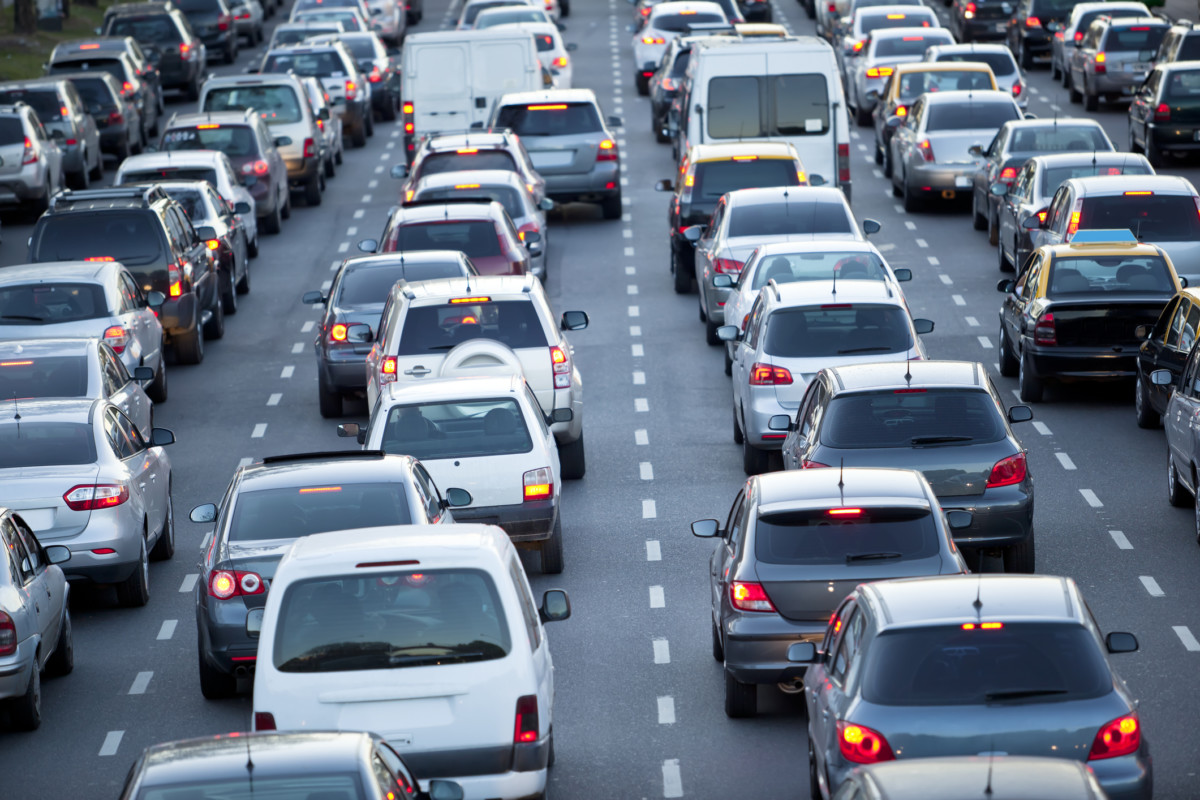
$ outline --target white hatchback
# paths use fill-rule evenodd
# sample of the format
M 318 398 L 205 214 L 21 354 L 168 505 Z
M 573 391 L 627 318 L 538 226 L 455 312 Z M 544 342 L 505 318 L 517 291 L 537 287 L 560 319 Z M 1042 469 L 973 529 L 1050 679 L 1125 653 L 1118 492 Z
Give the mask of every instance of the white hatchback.
M 365 730 L 379 733 L 405 760 L 427 791 L 430 779 L 449 778 L 462 785 L 466 800 L 542 796 L 553 751 L 554 668 L 542 623 L 570 617 L 570 603 L 565 591 L 548 590 L 537 607 L 518 556 L 502 529 L 487 525 L 459 524 L 452 526 L 396 526 L 319 534 L 299 539 L 280 563 L 264 609 L 253 609 L 247 617 L 247 633 L 260 635 L 253 696 L 253 730 Z

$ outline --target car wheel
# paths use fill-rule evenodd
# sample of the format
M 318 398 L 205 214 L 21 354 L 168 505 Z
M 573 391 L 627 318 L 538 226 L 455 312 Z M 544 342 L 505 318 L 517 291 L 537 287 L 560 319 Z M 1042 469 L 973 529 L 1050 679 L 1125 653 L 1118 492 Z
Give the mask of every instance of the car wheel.
M 972 203 L 973 221 L 973 226 L 974 230 L 981 231 L 987 228 L 988 222 L 986 213 L 981 213 L 979 210 L 977 193 L 973 191 Z
M 1138 144 L 1134 134 L 1134 129 L 1132 123 L 1129 128 L 1129 134 L 1128 138 L 1129 142 L 1129 151 L 1133 153 L 1140 153 L 1144 152 L 1144 148 Z
M 1084 99 L 1084 107 L 1086 111 L 1095 111 L 1098 109 L 1099 101 L 1099 96 L 1091 91 L 1090 92 L 1085 76 L 1083 89 Z
M 215 304 L 209 319 L 203 326 L 203 337 L 206 339 L 217 340 L 223 337 L 225 328 L 224 321 L 224 307 L 219 298 Z
M 894 164 L 893 166 L 893 174 L 891 175 L 892 195 L 897 198 L 903 197 L 903 192 L 900 184 L 898 181 L 898 176 L 894 169 Z M 892 161 L 890 157 L 888 161 Z
M 883 148 L 883 157 L 882 170 L 885 178 L 891 178 L 893 173 L 893 164 L 890 150 L 890 146 L 885 145 Z
M 45 670 L 48 676 L 64 676 L 72 672 L 74 665 L 73 642 L 73 631 L 69 608 L 63 607 L 63 617 L 58 638 L 53 653 L 46 663 Z
M 367 137 L 364 124 L 360 123 L 352 134 L 351 139 L 352 145 L 356 148 L 360 148 L 365 147 Z
M 874 154 L 874 158 L 876 165 L 882 165 L 884 162 L 884 158 L 883 149 L 876 139 Z
M 1073 72 L 1068 72 L 1066 80 L 1066 87 L 1068 90 L 1069 101 L 1073 103 L 1078 103 L 1083 99 L 1082 95 L 1075 86 Z
M 334 155 L 334 160 L 335 164 L 339 166 L 343 164 L 344 158 L 344 144 L 340 142 L 338 144 L 338 148 Z
M 373 110 L 369 108 L 363 109 L 363 111 L 366 134 L 369 137 L 373 137 L 375 132 L 374 129 L 374 117 Z
M 237 292 L 233 277 L 229 276 L 227 289 L 222 293 L 221 304 L 225 315 L 231 315 L 236 314 L 238 309 Z
M 166 403 L 168 396 L 168 388 L 165 359 L 160 357 L 159 367 L 154 379 L 146 388 L 146 393 L 155 404 Z
M 8 707 L 11 724 L 14 729 L 22 731 L 34 731 L 40 726 L 42 718 L 41 703 L 41 671 L 35 662 L 31 672 L 29 683 L 24 694 L 8 701 Z
M 672 248 L 672 270 L 674 274 L 674 291 L 678 294 L 689 294 L 692 290 L 693 278 L 692 271 L 687 265 L 683 263 L 683 259 L 675 248 Z
M 118 601 L 123 607 L 141 607 L 146 605 L 149 599 L 149 574 L 148 557 L 146 549 L 146 542 L 143 535 L 140 542 L 139 562 L 130 576 L 116 586 Z
M 1194 510 L 1194 518 L 1197 541 L 1200 545 L 1200 503 L 1196 503 Z
M 736 406 L 732 408 L 733 434 L 733 440 L 735 444 L 740 445 L 744 444 L 744 437 L 739 424 Z
M 174 356 L 180 364 L 199 364 L 203 361 L 204 355 L 203 335 L 198 324 L 188 334 L 177 337 L 173 344 Z
M 757 475 L 767 471 L 768 467 L 768 452 L 753 446 L 748 441 L 744 440 L 742 444 L 743 448 L 743 466 L 745 474 L 749 476 Z
M 1176 507 L 1186 507 L 1189 503 L 1193 502 L 1193 498 L 1182 484 L 1179 479 L 1174 461 L 1168 454 L 1168 469 L 1167 473 L 1168 493 L 1167 499 L 1170 505 Z
M 173 511 L 172 488 L 169 480 L 167 491 L 167 511 L 163 526 L 155 545 L 150 553 L 150 559 L 156 561 L 163 561 L 171 559 L 175 551 L 175 535 Z
M 70 182 L 73 188 L 85 190 L 90 188 L 90 175 L 85 163 L 84 167 L 78 172 L 71 176 Z
M 1028 356 L 1023 355 L 1019 362 L 1018 377 L 1020 399 L 1025 402 L 1035 403 L 1043 401 L 1044 382 L 1033 373 Z
M 292 211 L 291 194 L 290 190 L 285 192 L 284 201 L 282 208 L 280 212 L 280 217 L 283 219 L 289 219 Z
M 323 418 L 334 418 L 341 417 L 343 413 L 343 396 L 340 392 L 327 386 L 324 380 L 318 377 L 318 396 L 320 413 Z
M 724 659 L 723 645 L 721 641 L 719 629 L 715 622 L 712 625 L 712 654 L 715 661 L 722 663 Z
M 104 156 L 102 152 L 99 152 L 97 156 L 96 163 L 90 174 L 90 178 L 94 180 L 101 180 L 104 174 Z
M 558 444 L 561 476 L 564 480 L 575 480 L 582 479 L 586 472 L 586 461 L 584 437 L 582 431 L 579 438 L 572 442 Z
M 270 215 L 261 220 L 262 229 L 268 234 L 273 235 L 279 234 L 281 230 L 281 213 L 280 204 L 277 202 L 276 207 Z
M 732 372 L 732 362 L 727 347 L 726 347 L 723 354 L 724 370 L 724 374 L 727 376 L 731 376 Z
M 305 184 L 304 196 L 306 204 L 311 207 L 320 206 L 322 198 L 321 183 L 322 176 L 319 171 Z
M 724 344 L 717 334 L 718 325 L 709 319 L 705 323 L 705 335 L 706 343 L 713 346 Z
M 997 242 L 998 262 L 998 267 L 1001 272 L 1010 272 L 1015 271 L 1013 263 L 1005 253 L 1002 244 Z M 1014 238 L 1013 247 L 1013 257 L 1015 260 L 1016 247 L 1016 243 Z
M 998 356 L 999 370 L 1001 375 L 1007 377 L 1015 377 L 1019 374 L 1020 366 L 1019 361 L 1013 351 L 1003 324 L 1001 324 L 998 339 Z
M 199 659 L 198 663 L 201 693 L 207 699 L 212 700 L 223 699 L 231 697 L 236 693 L 236 678 L 231 675 L 221 672 L 206 661 L 199 640 L 197 648 Z
M 988 243 L 991 245 L 997 245 L 999 240 L 999 229 L 998 218 L 988 213 L 988 222 L 987 226 L 988 234 Z M 985 198 L 985 209 L 987 202 Z
M 1052 81 L 1058 81 L 1061 77 L 1061 71 L 1057 62 L 1052 55 L 1050 67 L 1050 76 Z
M 810 788 L 810 798 L 813 800 L 821 800 L 822 796 L 820 789 L 815 753 L 815 749 L 812 742 L 811 731 L 809 731 L 808 752 L 808 757 Z
M 397 115 L 396 104 L 389 93 L 382 111 L 382 118 L 384 121 L 391 122 L 397 120 Z
M 1003 552 L 1004 571 L 1008 573 L 1033 574 L 1035 570 L 1035 538 L 1034 531 L 1031 527 L 1025 538 L 1019 543 L 1005 548 Z
M 247 255 L 251 258 L 256 258 L 259 254 L 258 235 L 256 230 L 254 239 L 247 242 Z M 238 284 L 238 292 L 244 294 L 248 292 L 248 285 L 249 263 L 247 263 L 243 277 Z M 242 287 L 244 282 L 245 288 Z
M 757 712 L 757 685 L 739 682 L 728 670 L 725 670 L 725 711 L 727 716 L 731 718 L 745 718 L 754 717 Z
M 919 201 L 911 189 L 906 176 L 903 182 L 902 192 L 904 211 L 911 213 L 917 211 L 919 207 Z
M 1153 410 L 1145 382 L 1139 370 L 1136 378 L 1135 387 L 1135 416 L 1138 427 L 1146 429 L 1158 428 L 1161 423 L 1161 416 Z
M 336 174 L 333 155 L 325 160 L 324 165 L 324 170 L 326 178 L 333 178 Z
M 643 76 L 640 71 L 635 74 L 635 83 L 637 94 L 641 96 L 647 96 L 649 93 L 649 79 Z
M 604 220 L 620 220 L 622 213 L 622 195 L 619 193 L 604 198 L 601 205 Z
M 557 517 L 551 536 L 540 543 L 541 563 L 542 574 L 561 574 L 564 568 L 563 553 L 563 545 L 561 525 L 561 517 Z
M 1019 63 L 1023 70 L 1029 70 L 1033 68 L 1033 58 L 1026 48 L 1023 40 L 1021 40 L 1019 44 Z
M 1155 145 L 1153 137 L 1147 133 L 1145 143 L 1144 152 L 1149 163 L 1156 168 L 1162 167 L 1164 163 L 1164 151 Z

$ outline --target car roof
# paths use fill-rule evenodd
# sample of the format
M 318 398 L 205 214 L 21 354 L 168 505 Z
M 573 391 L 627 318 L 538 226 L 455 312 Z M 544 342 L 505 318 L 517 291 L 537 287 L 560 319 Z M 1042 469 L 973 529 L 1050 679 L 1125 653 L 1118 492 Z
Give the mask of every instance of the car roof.
M 792 143 L 782 140 L 746 140 L 732 143 L 712 144 L 697 144 L 692 147 L 687 160 L 691 163 L 703 163 L 713 161 L 722 161 L 743 156 L 756 156 L 760 158 L 799 158 Z
M 380 399 L 379 409 L 380 413 L 394 405 L 407 405 L 411 403 L 464 400 L 495 397 L 513 394 L 523 403 L 523 398 L 520 389 L 524 382 L 523 376 L 515 371 L 508 375 L 472 376 L 459 376 L 403 383 L 393 382 L 387 385 Z
M 504 94 L 500 99 L 498 106 L 511 105 L 519 105 L 531 103 L 560 102 L 596 102 L 596 97 L 592 89 L 578 88 L 570 89 L 556 89 L 509 93 Z
M 207 89 L 214 86 L 218 86 L 278 84 L 285 83 L 293 85 L 299 82 L 298 77 L 292 74 L 276 72 L 266 72 L 249 75 L 213 75 L 206 80 L 202 88 Z
M 860 766 L 857 771 L 867 776 L 883 800 L 961 800 L 966 797 L 976 796 L 990 800 L 1019 800 L 1032 797 L 1052 797 L 1058 800 L 1092 800 L 1097 797 L 1092 790 L 1087 767 L 1081 762 L 1069 759 L 1001 755 L 996 757 L 960 756 L 900 760 Z
M 276 584 L 283 573 L 292 572 L 298 577 L 345 574 L 363 563 L 393 561 L 399 558 L 419 561 L 422 568 L 493 567 L 502 571 L 504 554 L 512 548 L 506 533 L 500 527 L 474 523 L 457 523 L 453 525 L 412 525 L 379 527 L 314 534 L 299 539 L 284 557 L 276 574 Z
M 1049 254 L 1054 258 L 1088 256 L 1141 258 L 1148 257 L 1161 257 L 1163 253 L 1162 249 L 1154 244 L 1131 241 L 1127 243 L 1119 240 L 1108 242 L 1074 241 L 1052 245 L 1045 245 L 1038 249 Z M 1086 231 L 1093 234 L 1098 231 Z M 1126 232 L 1132 239 L 1132 233 Z
M 119 262 L 91 262 L 81 261 L 42 262 L 37 264 L 17 265 L 3 268 L 0 272 L 0 285 L 8 285 L 20 283 L 57 283 L 67 281 L 92 281 L 103 284 L 103 274 L 120 266 Z
M 845 197 L 841 189 L 826 186 L 820 187 L 808 187 L 792 186 L 784 187 L 752 188 L 735 190 L 727 193 L 730 207 L 737 206 L 775 204 L 795 201 L 799 203 L 832 203 L 841 206 L 845 206 Z
M 1088 118 L 1065 117 L 1056 119 L 1036 118 L 1028 118 L 1008 121 L 1003 124 L 1011 129 L 1039 128 L 1037 129 L 1054 128 L 1060 125 L 1085 126 L 1102 129 L 1097 120 Z M 1090 159 L 1090 150 L 1088 154 Z
M 531 275 L 519 276 L 489 275 L 478 276 L 430 279 L 406 284 L 405 291 L 411 294 L 413 300 L 433 300 L 439 302 L 449 298 L 461 296 L 483 296 L 506 295 L 505 299 L 512 299 L 531 294 Z
M 223 152 L 212 150 L 186 150 L 182 151 L 169 151 L 150 153 L 144 153 L 127 157 L 120 164 L 118 168 L 122 173 L 135 168 L 150 167 L 195 166 L 215 166 L 228 157 Z
M 842 279 L 837 281 L 829 280 L 808 280 L 776 284 L 777 298 L 774 304 L 777 307 L 793 307 L 820 304 L 843 304 L 857 302 L 882 303 L 903 306 L 903 299 L 888 281 L 875 280 Z M 768 291 L 766 287 L 761 291 Z
M 371 739 L 371 734 L 359 732 L 314 731 L 288 731 L 226 734 L 157 744 L 146 749 L 142 766 L 144 771 L 142 786 L 185 785 L 201 780 L 216 780 L 246 776 L 248 763 L 252 761 L 254 778 L 335 772 L 356 771 L 359 755 Z
M 1118 26 L 1135 25 L 1153 25 L 1159 27 L 1171 27 L 1172 23 L 1157 17 L 1140 15 L 1120 16 L 1104 15 L 1093 21 L 1093 25 L 1097 22 L 1103 23 L 1106 16 L 1109 17 L 1108 24 L 1113 27 Z
M 938 53 L 981 52 L 1012 54 L 1007 45 L 999 43 L 974 42 L 966 43 L 959 43 L 936 45 L 930 48 L 930 50 L 936 49 Z
M 398 251 L 354 256 L 346 259 L 341 263 L 345 269 L 378 268 L 401 265 L 402 263 L 418 265 L 433 263 L 462 262 L 466 257 L 462 251 L 452 250 L 416 250 L 414 251 Z
M 431 135 L 425 142 L 425 146 L 430 150 L 436 149 L 481 148 L 504 148 L 510 143 L 504 131 L 480 131 L 478 132 L 440 133 Z
M 1200 69 L 1200 60 L 1193 59 L 1191 60 L 1183 60 L 1171 62 L 1160 62 L 1157 66 L 1164 72 L 1191 70 L 1195 70 Z M 1188 34 L 1196 33 L 1200 33 L 1200 28 L 1195 29 L 1188 29 Z
M 16 424 L 34 421 L 90 422 L 90 416 L 94 405 L 106 402 L 89 398 L 39 398 L 35 399 L 22 399 L 17 403 L 0 405 L 0 424 Z M 19 420 L 14 416 L 19 412 Z
M 1187 179 L 1177 175 L 1155 174 L 1145 175 L 1090 176 L 1070 179 L 1063 184 L 1073 186 L 1079 196 L 1121 195 L 1128 191 L 1150 191 L 1167 194 L 1196 195 L 1196 190 Z
M 468 181 L 472 184 L 487 185 L 507 185 L 526 189 L 525 183 L 517 173 L 509 170 L 457 170 L 449 172 L 437 173 L 422 176 L 417 183 L 416 188 L 444 188 L 462 185 L 464 180 Z
M 959 105 L 975 103 L 1015 104 L 1014 100 L 1010 94 L 1003 90 L 982 89 L 984 90 L 951 90 L 923 94 L 926 104 L 952 104 Z
M 882 255 L 874 245 L 867 240 L 847 239 L 842 240 L 816 239 L 806 239 L 795 241 L 773 242 L 760 245 L 757 250 L 760 259 L 775 255 L 785 255 L 793 253 L 821 253 L 850 251 L 874 254 L 882 258 Z
M 835 385 L 835 393 L 847 391 L 885 389 L 889 388 L 902 389 L 926 387 L 971 387 L 986 388 L 985 373 L 980 363 L 968 361 L 915 360 L 907 362 L 891 362 L 845 365 L 831 368 L 827 370 Z
M 1124 165 L 1132 159 L 1135 164 L 1145 166 L 1147 163 L 1142 156 L 1125 152 L 1103 151 L 1088 152 L 1080 152 L 1041 154 L 1031 157 L 1030 162 L 1035 161 L 1044 167 L 1073 166 L 1081 164 L 1090 164 L 1094 160 L 1097 166 L 1112 166 L 1116 164 Z
M 350 484 L 385 481 L 390 482 L 405 481 L 415 459 L 406 455 L 383 454 L 377 451 L 350 450 L 341 452 L 305 453 L 277 457 L 248 465 L 241 470 L 241 491 L 280 488 L 331 482 Z
M 666 2 L 658 3 L 652 6 L 651 17 L 662 14 L 673 13 L 679 13 L 683 11 L 714 12 L 724 14 L 724 10 L 718 3 L 707 0 L 670 0 Z
M 905 74 L 921 72 L 970 71 L 991 71 L 990 67 L 984 62 L 963 61 L 932 62 L 928 61 L 916 61 L 896 64 L 893 68 L 893 74 Z
M 1077 592 L 1071 579 L 1051 575 L 976 574 L 890 580 L 861 585 L 858 590 L 878 609 L 877 624 L 883 629 L 975 622 L 981 619 L 1003 622 L 1082 622 L 1084 613 L 1077 601 Z
M 502 211 L 503 207 L 496 201 L 480 202 L 456 201 L 427 201 L 422 204 L 401 205 L 395 213 L 397 217 L 397 224 L 422 223 L 430 221 L 479 220 L 493 220 L 497 207 Z
M 884 15 L 898 13 L 908 14 L 933 15 L 933 11 L 924 5 L 883 5 L 879 6 L 857 7 L 854 11 L 855 15 L 859 18 L 870 16 Z
M 69 80 L 60 75 L 55 75 L 51 76 L 44 76 L 21 80 L 3 81 L 0 85 L 1 89 L 31 89 L 36 88 L 40 89 L 59 88 L 61 84 L 69 82 Z
M 91 344 L 99 340 L 82 337 L 60 337 L 58 338 L 38 338 L 24 339 L 14 338 L 0 341 L 0 353 L 11 354 L 17 354 L 28 357 L 71 356 L 83 355 L 87 353 Z
M 799 506 L 806 508 L 826 508 L 850 505 L 889 505 L 898 500 L 912 501 L 928 509 L 929 505 L 920 471 L 904 469 L 853 467 L 842 469 L 793 470 L 768 473 L 753 478 L 759 494 L 759 513 L 766 514 L 787 510 L 794 510 Z
M 911 26 L 913 27 L 901 27 L 878 29 L 871 33 L 872 42 L 888 38 L 902 38 L 907 36 L 928 35 L 935 34 L 939 36 L 949 36 L 953 38 L 949 30 L 944 28 L 938 27 Z
M 205 112 L 183 113 L 173 115 L 167 123 L 167 127 L 189 127 L 204 124 L 249 124 L 253 118 L 248 108 L 243 110 L 233 110 Z

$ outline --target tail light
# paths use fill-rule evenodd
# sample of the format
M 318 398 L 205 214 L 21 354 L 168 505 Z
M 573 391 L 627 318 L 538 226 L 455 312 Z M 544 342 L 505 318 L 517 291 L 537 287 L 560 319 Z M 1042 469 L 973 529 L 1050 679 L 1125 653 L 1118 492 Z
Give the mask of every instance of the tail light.
M 801 461 L 801 469 L 829 468 L 829 465 L 819 462 L 809 460 Z
M 180 297 L 182 294 L 182 273 L 179 265 L 173 263 L 169 265 L 168 271 L 169 289 L 168 293 L 170 297 Z
M 1170 122 L 1171 113 L 1170 106 L 1165 103 L 1160 103 L 1154 113 L 1154 122 Z
M 103 335 L 104 342 L 110 346 L 115 353 L 120 354 L 123 352 L 128 342 L 128 332 L 123 326 L 115 325 L 107 328 Z
M 895 116 L 902 117 L 907 116 L 907 107 L 902 105 L 896 107 L 895 112 Z
M 1018 170 L 1014 167 L 1004 167 L 999 176 L 999 180 L 1009 182 L 1010 185 L 1015 178 Z
M 404 118 L 404 132 L 411 135 L 415 131 L 413 118 L 414 114 L 414 104 L 411 102 L 406 102 L 402 104 L 402 111 Z
M 829 3 L 827 9 L 827 13 L 832 14 L 837 14 L 837 7 L 835 3 Z
M 385 356 L 380 365 L 380 384 L 383 385 L 397 380 L 397 358 L 394 356 Z
M 1039 18 L 1035 16 L 1030 16 L 1026 18 L 1025 24 L 1027 28 L 1041 28 L 1042 24 Z
M 210 239 L 205 242 L 208 249 L 214 251 L 220 248 L 220 239 Z
M 736 608 L 743 611 L 764 612 L 775 612 L 776 609 L 760 583 L 750 582 L 733 581 L 730 585 L 730 597 L 732 605 Z
M 124 81 L 122 87 L 121 91 L 122 95 L 126 95 L 132 93 L 135 89 L 132 83 L 128 81 Z
M 856 41 L 852 44 L 852 52 L 855 54 L 860 53 L 866 45 L 866 40 L 862 40 Z
M 319 119 L 315 121 L 317 125 L 319 130 L 324 131 L 325 124 L 325 120 Z
M 675 91 L 679 88 L 675 79 L 668 77 L 664 77 L 659 85 L 663 91 Z
M 69 146 L 74 146 L 78 144 L 78 140 L 74 138 L 65 138 L 65 144 Z
M 254 731 L 272 731 L 277 729 L 275 720 L 272 713 L 268 712 L 254 712 Z
M 549 499 L 553 496 L 553 477 L 549 466 L 523 472 L 523 498 L 525 502 Z
M 569 62 L 567 57 L 565 55 L 557 57 L 553 60 L 552 65 L 557 68 L 563 68 L 567 67 Z
M 838 738 L 841 755 L 849 762 L 861 764 L 868 764 L 894 760 L 895 756 L 883 735 L 868 727 L 851 723 L 844 720 L 838 720 Z
M 555 388 L 569 388 L 571 384 L 571 367 L 570 356 L 565 348 L 556 345 L 549 347 Z
M 347 341 L 348 326 L 341 323 L 333 324 L 329 329 L 329 338 L 331 342 L 338 343 Z
M 644 36 L 642 39 L 643 44 L 652 45 L 658 45 L 665 44 L 665 40 L 663 37 L 651 36 Z
M 522 242 L 525 242 L 527 233 L 540 233 L 540 232 L 536 224 L 531 222 L 532 223 L 527 223 L 521 226 L 518 231 L 518 236 Z
M 242 167 L 242 173 L 245 175 L 251 175 L 262 176 L 268 173 L 270 168 L 268 163 L 264 160 L 259 159 L 252 162 L 246 162 Z
M 228 30 L 232 20 L 228 14 L 221 14 L 217 20 L 217 30 L 224 31 Z
M 1075 206 L 1072 212 L 1066 233 L 1066 237 L 1068 240 L 1076 233 L 1080 226 L 1081 220 L 1082 198 L 1076 200 Z
M 930 140 L 924 139 L 918 143 L 918 152 L 926 163 L 930 163 L 934 162 L 935 158 Z
M 195 53 L 189 44 L 185 43 L 181 43 L 179 46 L 179 53 L 182 60 L 187 61 L 192 61 L 195 57 Z
M 1018 484 L 1024 480 L 1027 474 L 1026 457 L 1023 452 L 1001 460 L 995 464 L 987 481 L 986 488 L 993 488 Z
M 266 593 L 266 587 L 258 573 L 233 570 L 214 570 L 208 582 L 208 595 L 224 600 L 237 596 L 245 596 L 260 595 Z
M 850 180 L 849 155 L 849 147 L 848 143 L 843 143 L 837 145 L 837 156 L 838 178 L 839 184 L 849 184 Z
M 646 17 L 650 15 L 651 11 L 651 7 L 641 7 L 640 12 L 641 16 Z
M 1094 71 L 1097 74 L 1101 74 L 1106 73 L 1106 53 L 1102 52 L 1098 52 L 1095 56 Z
M 1084 35 L 1082 31 L 1076 31 L 1074 35 L 1074 41 L 1077 42 L 1081 41 Z
M 539 719 L 537 695 L 525 695 L 518 698 L 516 704 L 513 743 L 532 743 L 538 741 L 539 731 Z
M 130 495 L 128 487 L 122 484 L 94 484 L 74 486 L 63 495 L 63 500 L 72 511 L 85 511 L 98 510 L 117 506 L 127 501 Z
M 1047 312 L 1038 318 L 1035 324 L 1034 331 L 1034 339 L 1036 344 L 1053 346 L 1057 344 L 1056 337 L 1056 325 L 1054 316 L 1052 312 Z
M 680 200 L 683 203 L 689 203 L 691 202 L 695 179 L 694 170 L 695 172 L 695 163 L 688 166 L 683 182 Z
M 372 83 L 378 83 L 383 79 L 383 75 L 377 66 L 374 66 L 368 76 L 368 81 Z
M 762 362 L 757 362 L 752 365 L 748 385 L 757 386 L 790 385 L 794 382 L 790 371 L 786 368 Z
M 1024 90 L 1023 84 L 1019 81 L 1016 81 L 1012 86 L 1011 92 L 1014 97 L 1020 97 L 1020 96 Z
M 866 76 L 869 78 L 881 78 L 890 77 L 894 71 L 892 67 L 871 67 L 866 72 Z
M 742 270 L 744 266 L 744 262 L 728 258 L 717 258 L 714 264 L 714 268 L 717 273 L 726 274 L 739 274 Z
M 346 80 L 344 89 L 345 90 L 344 96 L 347 101 L 352 101 L 356 99 L 358 90 L 357 84 L 352 80 Z
M 968 2 L 965 7 L 964 14 L 965 19 L 972 19 L 976 16 L 977 7 L 976 3 L 972 2 Z
M 252 17 L 248 11 L 234 16 L 238 20 L 248 20 Z
M 124 120 L 123 114 L 119 111 L 111 111 L 108 116 L 108 124 L 122 124 Z
M 314 139 L 310 138 L 305 138 L 303 146 L 303 158 L 313 158 L 317 156 L 317 147 Z
M 596 160 L 597 162 L 610 161 L 619 161 L 619 155 L 616 143 L 610 139 L 604 139 L 599 143 Z
M 17 638 L 14 621 L 10 615 L 4 611 L 0 611 L 0 656 L 7 656 L 15 654 L 17 645 Z
M 22 158 L 22 165 L 36 164 L 38 160 L 38 155 L 31 141 L 27 136 L 24 141 L 24 150 Z
M 1116 757 L 1135 753 L 1140 748 L 1140 723 L 1137 712 L 1112 720 L 1101 727 L 1097 733 L 1088 756 L 1089 761 Z M 2 642 L 3 628 L 0 623 L 0 642 Z

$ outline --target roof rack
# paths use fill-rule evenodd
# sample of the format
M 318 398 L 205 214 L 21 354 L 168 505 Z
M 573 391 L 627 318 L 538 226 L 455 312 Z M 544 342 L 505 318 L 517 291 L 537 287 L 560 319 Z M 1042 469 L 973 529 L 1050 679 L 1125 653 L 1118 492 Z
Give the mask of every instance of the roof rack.
M 345 450 L 341 451 L 331 451 L 288 454 L 263 457 L 259 463 L 264 465 L 294 462 L 339 459 L 360 459 L 369 458 L 373 459 L 382 458 L 388 454 L 381 450 Z
M 472 128 L 441 130 L 426 134 L 425 139 L 432 139 L 436 137 L 462 135 L 498 134 L 515 133 L 510 127 L 497 127 L 485 128 L 481 127 L 479 128 Z
M 156 202 L 168 199 L 168 195 L 158 185 L 135 185 L 122 186 L 99 189 L 75 190 L 66 190 L 56 193 L 51 199 L 50 208 L 54 209 L 59 203 L 86 202 L 104 200 L 131 199 L 140 199 L 143 207 L 148 207 Z

